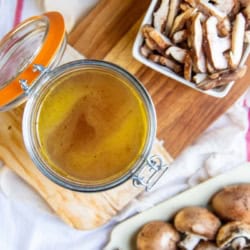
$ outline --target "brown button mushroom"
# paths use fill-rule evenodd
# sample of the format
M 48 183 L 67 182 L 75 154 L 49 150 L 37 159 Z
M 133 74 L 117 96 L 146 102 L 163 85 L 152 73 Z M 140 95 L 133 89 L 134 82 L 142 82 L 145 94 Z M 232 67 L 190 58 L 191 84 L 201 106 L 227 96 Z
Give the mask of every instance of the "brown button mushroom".
M 246 223 L 238 221 L 234 221 L 234 222 L 227 223 L 227 224 L 221 227 L 218 233 L 216 241 L 217 241 L 217 245 L 221 248 L 228 248 L 238 250 L 246 249 L 248 246 L 248 250 L 250 246 L 250 225 Z
M 216 245 L 215 243 L 208 241 L 201 241 L 195 248 L 195 250 L 219 250 L 219 249 Z
M 195 247 L 201 239 L 206 240 L 213 240 L 221 224 L 219 219 L 211 212 L 208 209 L 200 207 L 186 207 L 177 213 L 174 219 L 174 223 L 177 230 L 185 234 L 186 235 L 185 239 L 178 244 L 180 248 L 190 250 L 195 248 Z
M 243 221 L 247 223 L 250 223 L 250 185 L 248 184 L 240 184 L 238 185 L 234 185 L 226 187 L 222 190 L 215 194 L 213 198 L 212 199 L 212 206 L 214 210 L 218 215 L 220 218 L 229 221 Z
M 164 221 L 153 221 L 144 225 L 137 235 L 137 239 L 136 243 L 137 247 L 137 250 L 176 250 L 177 248 L 177 242 L 178 242 L 180 238 L 179 234 L 174 228 L 171 224 L 163 222 Z

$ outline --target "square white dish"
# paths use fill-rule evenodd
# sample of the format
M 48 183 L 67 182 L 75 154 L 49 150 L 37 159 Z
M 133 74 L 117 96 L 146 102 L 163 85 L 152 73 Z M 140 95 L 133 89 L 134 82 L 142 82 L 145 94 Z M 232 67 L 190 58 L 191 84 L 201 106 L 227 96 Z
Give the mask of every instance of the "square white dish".
M 141 55 L 140 50 L 140 48 L 142 44 L 144 39 L 143 38 L 141 30 L 143 25 L 148 24 L 152 25 L 153 14 L 156 8 L 157 4 L 159 0 L 152 0 L 150 5 L 142 22 L 142 23 L 135 40 L 132 53 L 134 58 L 143 64 L 156 71 L 181 83 L 198 91 L 217 98 L 222 98 L 226 96 L 229 92 L 233 86 L 234 82 L 231 82 L 226 85 L 219 88 L 212 89 L 204 91 L 197 87 L 196 88 L 196 84 L 186 80 L 181 76 L 177 74 L 169 69 L 156 63 L 155 63 Z M 248 44 L 246 48 L 242 57 L 240 65 L 244 65 L 248 57 L 250 50 L 250 45 Z
M 148 222 L 155 220 L 160 220 L 167 221 L 171 220 L 178 210 L 184 207 L 189 206 L 207 206 L 212 196 L 218 191 L 224 187 L 230 185 L 242 183 L 250 183 L 250 164 L 247 163 L 230 171 L 224 174 L 219 175 L 200 184 L 169 199 L 159 204 L 152 208 L 132 217 L 116 226 L 113 230 L 110 237 L 110 241 L 103 250 L 136 250 L 135 245 L 135 241 L 136 235 L 138 231 L 142 226 Z

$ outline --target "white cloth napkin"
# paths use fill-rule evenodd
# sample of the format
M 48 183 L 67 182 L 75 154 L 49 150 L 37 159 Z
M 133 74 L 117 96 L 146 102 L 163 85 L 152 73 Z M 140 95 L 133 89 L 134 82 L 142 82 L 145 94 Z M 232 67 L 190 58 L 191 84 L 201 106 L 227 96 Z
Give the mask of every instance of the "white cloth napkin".
M 205 180 L 230 169 L 246 161 L 246 142 L 245 138 L 248 127 L 248 116 L 247 109 L 243 104 L 243 97 L 238 102 L 205 131 L 198 139 L 179 156 L 171 167 L 152 192 L 142 194 L 138 198 L 133 200 L 122 212 L 106 225 L 96 230 L 85 232 L 75 230 L 63 223 L 50 209 L 40 196 L 14 173 L 6 167 L 0 165 L 0 250 L 84 250 L 92 250 L 102 249 L 108 239 L 111 230 L 117 222 L 125 219 L 135 213 L 143 211 L 147 208 Z M 24 0 L 22 19 L 42 11 L 42 7 L 49 9 L 58 9 L 63 12 L 68 24 L 68 29 L 71 29 L 80 15 L 90 9 L 98 0 L 90 1 L 71 0 L 69 9 L 64 6 L 69 6 L 67 1 L 60 0 L 60 4 L 56 1 L 41 1 L 36 5 L 34 1 L 30 0 Z M 2 1 L 1 12 L 4 12 L 2 8 L 6 9 L 5 16 L 6 29 L 1 24 L 0 35 L 5 33 L 7 28 L 11 28 L 13 16 L 8 15 L 19 0 Z M 248 93 L 247 98 L 250 104 L 250 96 Z M 73 15 L 75 7 L 77 15 Z

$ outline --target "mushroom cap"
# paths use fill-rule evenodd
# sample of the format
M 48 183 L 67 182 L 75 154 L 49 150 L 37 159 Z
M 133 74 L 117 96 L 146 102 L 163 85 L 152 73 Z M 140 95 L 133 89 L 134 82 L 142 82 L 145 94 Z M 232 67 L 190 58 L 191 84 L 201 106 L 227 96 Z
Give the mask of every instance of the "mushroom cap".
M 238 185 L 234 185 L 226 187 L 213 196 L 212 201 L 212 206 L 217 215 L 222 219 L 229 221 L 243 221 L 247 223 L 250 223 L 250 185 L 248 184 L 240 184 Z
M 245 238 L 249 240 L 250 238 L 250 225 L 246 223 L 239 221 L 233 221 L 235 222 L 230 222 L 221 227 L 217 235 L 216 241 L 218 246 L 222 248 L 227 247 L 231 245 L 232 241 L 238 238 Z
M 179 234 L 174 228 L 171 224 L 163 222 L 164 221 L 153 221 L 144 225 L 139 232 L 137 236 L 136 244 L 138 250 L 162 250 L 166 249 L 171 250 L 175 250 L 178 248 L 177 247 L 176 243 L 180 240 L 180 236 Z
M 174 223 L 177 230 L 183 233 L 188 233 L 202 236 L 210 240 L 213 240 L 221 224 L 219 219 L 211 212 L 208 209 L 200 207 L 186 207 L 179 211 L 176 215 L 174 219 Z
M 219 250 L 219 249 L 214 242 L 206 241 L 201 241 L 195 248 L 195 250 Z

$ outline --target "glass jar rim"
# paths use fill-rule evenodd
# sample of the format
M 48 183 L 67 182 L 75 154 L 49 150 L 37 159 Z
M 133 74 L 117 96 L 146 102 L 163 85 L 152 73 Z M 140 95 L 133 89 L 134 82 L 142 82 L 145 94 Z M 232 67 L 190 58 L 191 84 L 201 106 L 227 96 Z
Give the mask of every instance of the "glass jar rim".
M 97 60 L 77 60 L 60 66 L 51 71 L 44 72 L 38 80 L 39 82 L 35 85 L 30 92 L 28 100 L 25 107 L 23 118 L 23 137 L 26 148 L 33 162 L 44 175 L 57 184 L 63 187 L 74 191 L 87 192 L 92 192 L 103 191 L 117 186 L 123 183 L 127 180 L 131 178 L 134 173 L 143 165 L 150 153 L 156 136 L 156 115 L 153 102 L 150 96 L 144 86 L 134 76 L 124 69 L 117 65 L 109 62 Z M 33 125 L 35 121 L 35 114 L 34 113 L 36 109 L 34 108 L 37 104 L 37 96 L 40 96 L 48 86 L 48 82 L 53 84 L 53 79 L 55 79 L 61 75 L 76 69 L 82 69 L 86 67 L 98 67 L 119 74 L 127 80 L 136 90 L 140 95 L 143 102 L 144 102 L 148 118 L 148 133 L 145 145 L 140 157 L 126 173 L 114 180 L 108 183 L 96 185 L 85 185 L 79 182 L 75 182 L 66 178 L 54 171 L 44 162 L 40 153 L 34 142 L 34 130 Z

